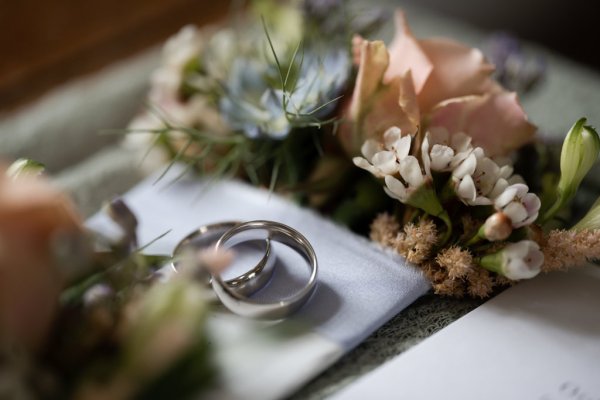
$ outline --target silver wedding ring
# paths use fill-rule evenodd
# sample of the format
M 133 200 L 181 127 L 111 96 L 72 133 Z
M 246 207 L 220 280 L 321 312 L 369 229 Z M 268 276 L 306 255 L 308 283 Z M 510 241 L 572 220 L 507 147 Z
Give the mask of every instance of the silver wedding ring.
M 261 319 L 280 319 L 286 317 L 301 307 L 311 296 L 316 288 L 318 264 L 316 255 L 312 246 L 304 236 L 294 229 L 279 222 L 258 220 L 238 224 L 232 227 L 223 234 L 216 244 L 216 249 L 227 249 L 242 242 L 264 240 L 268 242 L 275 241 L 283 243 L 301 255 L 307 263 L 310 271 L 310 275 L 307 283 L 302 289 L 290 297 L 271 303 L 260 303 L 253 300 L 233 288 L 218 274 L 212 274 L 212 288 L 224 306 L 234 313 L 245 317 Z
M 274 270 L 274 257 L 269 237 L 262 240 L 252 242 L 259 245 L 265 251 L 264 255 L 258 262 L 258 263 L 246 272 L 234 278 L 222 282 L 228 289 L 243 296 L 248 296 L 265 286 L 271 278 Z M 200 248 L 214 246 L 218 239 L 227 231 L 241 223 L 237 221 L 229 221 L 202 226 L 189 234 L 179 242 L 173 252 L 173 259 L 171 266 L 174 271 L 177 271 L 179 258 L 187 247 Z M 201 270 L 197 273 L 202 274 L 201 279 L 206 285 L 210 287 L 212 278 L 208 271 Z

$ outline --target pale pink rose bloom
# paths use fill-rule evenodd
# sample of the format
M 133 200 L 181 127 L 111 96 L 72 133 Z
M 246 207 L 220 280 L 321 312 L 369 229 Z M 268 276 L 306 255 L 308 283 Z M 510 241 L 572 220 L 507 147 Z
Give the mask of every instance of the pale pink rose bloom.
M 0 168 L 0 340 L 12 341 L 32 350 L 38 348 L 43 342 L 56 314 L 59 296 L 63 286 L 63 278 L 53 256 L 52 245 L 59 234 L 76 234 L 81 232 L 81 221 L 71 201 L 64 195 L 40 178 L 26 178 L 15 180 L 6 177 L 3 169 Z
M 353 143 L 349 147 L 348 142 L 359 142 L 369 138 L 376 138 L 388 127 L 394 125 L 401 127 L 404 132 L 412 132 L 420 127 L 421 117 L 430 128 L 445 127 L 452 134 L 463 132 L 473 137 L 475 146 L 482 147 L 488 156 L 503 155 L 531 141 L 536 128 L 530 123 L 513 93 L 505 92 L 491 77 L 494 67 L 488 62 L 480 51 L 451 40 L 442 38 L 418 39 L 414 37 L 401 10 L 395 14 L 396 34 L 390 46 L 387 59 L 383 56 L 382 44 L 377 45 L 378 60 L 377 67 L 373 69 L 373 44 L 357 36 L 353 40 L 353 59 L 360 65 L 355 89 L 350 105 L 349 119 L 355 123 L 354 129 L 344 127 L 341 141 L 347 151 L 350 147 L 355 154 L 361 144 Z M 399 81 L 401 86 L 399 92 L 400 96 L 396 96 L 395 88 Z M 387 88 L 386 95 L 376 89 L 382 87 Z M 362 92 L 363 96 L 357 98 L 357 92 Z M 407 81 L 410 76 L 412 86 Z M 361 110 L 360 114 L 351 111 Z M 430 113 L 434 114 L 430 120 Z

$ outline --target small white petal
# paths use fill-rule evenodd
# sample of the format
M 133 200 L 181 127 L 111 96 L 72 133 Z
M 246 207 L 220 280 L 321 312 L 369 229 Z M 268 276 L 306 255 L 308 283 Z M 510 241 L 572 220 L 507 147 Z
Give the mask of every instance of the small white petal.
M 511 176 L 507 179 L 509 183 L 510 184 L 525 184 L 525 180 L 524 179 L 521 175 L 516 174 Z
M 532 223 L 537 219 L 538 215 L 538 213 L 536 213 L 531 215 L 519 223 L 513 224 L 514 228 L 518 228 L 517 229 L 521 227 L 530 225 Z
M 476 157 L 478 160 L 483 158 L 484 156 L 485 158 L 485 153 L 483 149 L 480 147 L 476 147 L 478 148 L 474 148 L 472 152 Z
M 396 155 L 399 161 L 400 160 L 404 158 L 409 155 L 411 144 L 411 136 L 407 135 L 399 139 L 396 144 Z
M 463 161 L 453 170 L 452 175 L 457 178 L 460 179 L 467 175 L 472 175 L 476 169 L 477 163 L 477 157 L 473 154 L 471 154 Z
M 520 227 L 520 224 L 528 218 L 528 214 L 526 209 L 521 203 L 517 202 L 510 202 L 503 210 L 504 214 L 508 216 L 511 220 L 514 228 Z
M 477 196 L 474 200 L 469 202 L 469 205 L 476 206 L 490 205 L 493 204 L 492 200 L 489 199 L 489 198 L 482 196 Z
M 353 159 L 353 163 L 358 167 L 366 170 L 375 176 L 380 178 L 384 176 L 378 168 L 376 168 L 365 159 L 361 157 L 354 157 Z
M 476 197 L 476 190 L 474 182 L 469 174 L 462 178 L 459 183 L 455 190 L 458 196 L 463 202 L 467 202 L 474 201 Z
M 510 165 L 505 165 L 500 168 L 500 177 L 507 179 L 512 176 L 514 170 L 512 166 Z
M 421 148 L 421 157 L 423 164 L 423 168 L 427 176 L 431 177 L 431 167 L 430 169 L 431 163 L 431 159 L 429 153 L 429 134 L 427 133 L 422 143 Z
M 523 197 L 522 201 L 524 206 L 529 214 L 537 213 L 539 210 L 541 206 L 541 202 L 538 196 L 533 193 L 528 193 Z
M 386 175 L 390 175 L 398 172 L 398 165 L 396 161 L 396 158 L 394 153 L 390 151 L 380 151 L 373 156 L 372 161 L 373 166 L 381 171 L 382 174 Z
M 544 258 L 543 253 L 539 250 L 539 246 L 535 242 L 528 240 L 508 244 L 503 251 L 505 262 L 503 269 L 503 274 L 507 277 L 515 280 L 532 278 L 540 273 Z
M 479 190 L 481 194 L 486 195 L 491 192 L 493 188 L 499 177 L 499 167 L 490 158 L 484 157 L 478 161 L 476 170 L 474 173 L 474 178 L 477 184 Z
M 451 168 L 454 169 L 458 167 L 467 157 L 472 154 L 472 150 L 466 150 L 468 151 L 459 152 L 455 152 L 455 155 L 451 163 Z
M 516 191 L 515 197 L 521 197 L 528 193 L 529 189 L 527 185 L 522 183 L 517 183 L 510 186 L 516 188 L 517 192 Z
M 494 187 L 488 195 L 488 197 L 495 200 L 500 194 L 502 194 L 509 185 L 505 178 L 499 178 L 494 186 Z
M 394 126 L 386 130 L 383 136 L 385 147 L 387 149 L 391 150 L 394 146 L 397 141 L 401 138 L 401 132 L 400 128 Z
M 511 185 L 504 189 L 504 190 L 501 194 L 497 196 L 494 203 L 496 208 L 501 210 L 514 200 L 517 192 L 517 189 L 513 186 L 515 185 Z
M 365 141 L 361 147 L 361 152 L 363 155 L 367 160 L 371 160 L 374 155 L 378 152 L 382 150 L 381 144 L 375 140 L 369 139 Z
M 400 167 L 399 172 L 403 179 L 407 182 L 410 187 L 418 187 L 422 185 L 424 181 L 423 175 L 418 160 L 413 156 L 408 156 L 400 160 Z
M 454 156 L 454 150 L 447 146 L 436 144 L 432 148 L 430 153 L 431 157 L 431 169 L 435 171 L 446 171 L 450 170 L 452 160 Z
M 391 197 L 396 199 L 402 202 L 406 201 L 408 196 L 408 192 L 406 188 L 402 182 L 397 179 L 389 175 L 385 177 L 385 182 L 386 186 L 384 189 L 386 193 Z

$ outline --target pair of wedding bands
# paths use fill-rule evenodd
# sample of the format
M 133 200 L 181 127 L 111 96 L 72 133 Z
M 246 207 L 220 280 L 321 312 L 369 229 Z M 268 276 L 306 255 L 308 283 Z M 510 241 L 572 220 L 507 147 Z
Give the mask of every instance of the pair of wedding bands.
M 278 222 L 263 220 L 244 222 L 224 222 L 202 226 L 185 237 L 176 247 L 173 254 L 174 260 L 180 254 L 183 249 L 191 245 L 195 241 L 204 238 L 208 240 L 218 237 L 215 245 L 216 249 L 228 249 L 243 242 L 264 243 L 264 254 L 257 264 L 244 273 L 232 279 L 224 280 L 220 274 L 214 273 L 207 277 L 206 283 L 211 285 L 214 292 L 223 305 L 234 313 L 246 317 L 262 319 L 280 319 L 286 317 L 298 309 L 310 298 L 316 287 L 316 280 L 318 267 L 316 255 L 312 246 L 306 238 L 296 230 Z M 268 303 L 257 302 L 250 298 L 252 294 L 266 286 L 272 277 L 275 268 L 275 258 L 271 244 L 272 241 L 281 242 L 300 254 L 307 263 L 310 270 L 310 275 L 306 284 L 303 288 L 290 297 Z M 175 261 L 172 268 L 176 269 Z

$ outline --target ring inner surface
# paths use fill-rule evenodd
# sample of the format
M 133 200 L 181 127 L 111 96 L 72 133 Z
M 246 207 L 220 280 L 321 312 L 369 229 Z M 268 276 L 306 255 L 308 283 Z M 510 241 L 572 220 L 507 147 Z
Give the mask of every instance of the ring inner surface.
M 231 265 L 222 273 L 222 278 L 227 282 L 250 272 L 263 258 L 267 249 L 267 242 L 263 239 L 255 239 L 238 243 L 231 247 L 236 253 Z M 185 253 L 187 249 L 198 250 L 209 248 L 213 248 L 221 235 L 236 224 L 234 223 L 226 223 L 212 229 L 211 226 L 201 228 L 197 231 L 189 235 L 179 244 L 175 251 L 175 256 L 180 255 Z M 206 271 L 202 278 L 207 284 L 210 284 L 211 276 Z M 174 266 L 176 269 L 179 262 L 175 260 Z
M 273 251 L 277 256 L 273 277 L 269 285 L 258 291 L 248 298 L 231 293 L 235 297 L 249 299 L 258 304 L 266 304 L 270 302 L 292 300 L 307 289 L 307 284 L 314 284 L 316 269 L 312 264 L 317 262 L 312 247 L 304 237 L 295 231 L 274 223 L 266 228 L 262 228 L 258 225 L 237 227 L 225 233 L 220 240 L 220 248 L 228 248 L 238 246 L 242 243 L 270 238 Z

